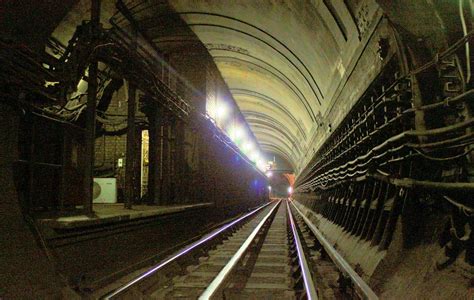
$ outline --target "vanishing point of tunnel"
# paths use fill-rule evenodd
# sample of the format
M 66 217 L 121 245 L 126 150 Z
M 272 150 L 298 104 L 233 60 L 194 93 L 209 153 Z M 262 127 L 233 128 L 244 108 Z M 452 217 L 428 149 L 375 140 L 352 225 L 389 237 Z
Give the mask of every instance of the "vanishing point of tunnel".
M 474 299 L 474 54 L 474 1 L 467 0 L 1 0 L 0 13 L 0 299 Z

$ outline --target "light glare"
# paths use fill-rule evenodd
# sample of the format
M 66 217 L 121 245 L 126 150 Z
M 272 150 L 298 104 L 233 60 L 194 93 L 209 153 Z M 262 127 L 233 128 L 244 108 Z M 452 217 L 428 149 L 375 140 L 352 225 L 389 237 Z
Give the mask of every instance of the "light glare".
M 216 117 L 220 119 L 222 119 L 226 117 L 228 113 L 228 109 L 226 104 L 222 102 L 218 104 L 216 110 Z
M 245 142 L 243 146 L 243 150 L 245 151 L 249 151 L 252 150 L 253 146 L 250 142 Z
M 266 170 L 266 166 L 263 160 L 259 159 L 258 158 L 256 164 L 259 169 L 263 172 Z

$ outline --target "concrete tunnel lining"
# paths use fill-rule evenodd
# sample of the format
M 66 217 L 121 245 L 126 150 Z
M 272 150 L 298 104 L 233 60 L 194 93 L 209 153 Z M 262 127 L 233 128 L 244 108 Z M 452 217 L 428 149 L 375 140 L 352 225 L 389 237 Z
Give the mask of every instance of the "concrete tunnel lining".
M 325 96 L 331 93 L 329 89 L 334 86 L 334 81 L 341 80 L 341 71 L 342 57 L 348 54 L 341 50 L 340 37 L 334 35 L 335 31 L 331 28 L 327 16 L 328 11 L 321 1 L 314 3 L 305 3 L 294 1 L 279 3 L 272 1 L 263 3 L 238 1 L 223 4 L 218 1 L 197 1 L 179 0 L 172 3 L 173 7 L 208 49 L 231 92 L 242 110 L 264 114 L 278 120 L 291 131 L 290 137 L 291 141 L 283 142 L 289 136 L 271 140 L 276 147 L 285 150 L 292 161 L 298 161 L 306 150 L 308 138 L 317 130 L 318 116 L 322 115 L 329 106 L 329 100 Z M 265 103 L 265 99 L 254 97 L 252 103 L 239 94 L 243 89 L 274 99 L 277 103 Z M 264 130 L 256 130 L 255 123 L 249 122 L 257 140 L 262 141 L 264 135 L 270 130 L 274 136 L 282 136 L 279 132 L 268 127 Z M 344 19 L 349 36 L 355 28 L 352 20 Z M 285 117 L 274 113 L 280 110 L 290 114 Z M 304 151 L 296 150 L 294 145 L 302 145 Z M 265 18 L 258 14 L 263 10 L 267 12 Z M 295 122 L 301 125 L 296 127 Z

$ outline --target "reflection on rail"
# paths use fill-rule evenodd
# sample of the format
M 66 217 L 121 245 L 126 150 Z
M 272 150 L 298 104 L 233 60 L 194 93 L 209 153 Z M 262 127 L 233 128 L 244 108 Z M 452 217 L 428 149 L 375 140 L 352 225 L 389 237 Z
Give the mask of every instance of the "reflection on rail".
M 201 300 L 210 299 L 222 286 L 226 281 L 227 278 L 242 258 L 257 235 L 260 231 L 263 226 L 274 212 L 279 205 L 281 201 L 278 202 L 265 216 L 259 223 L 252 232 L 239 249 L 225 266 L 214 279 L 204 292 L 203 292 L 199 298 Z
M 325 238 L 322 234 L 316 227 L 301 211 L 293 202 L 291 206 L 295 209 L 318 240 L 332 260 L 338 267 L 340 271 L 347 275 L 351 280 L 362 299 L 378 299 L 377 295 L 373 291 L 348 263 L 335 249 Z
M 378 299 L 378 297 L 362 279 L 325 239 L 319 231 L 292 201 L 280 199 L 266 204 L 231 222 L 187 247 L 102 298 L 106 299 L 130 297 L 136 297 L 136 293 L 151 299 L 173 298 L 177 297 L 207 299 L 223 298 L 228 299 L 255 298 L 268 297 L 282 299 L 309 299 L 328 298 Z M 322 261 L 310 247 L 319 242 L 321 250 L 328 254 Z M 158 271 L 176 260 L 179 270 Z M 324 282 L 338 276 L 337 284 L 328 284 Z M 321 269 L 325 275 L 321 276 Z
M 229 223 L 217 230 L 188 246 L 152 268 L 146 272 L 112 292 L 104 296 L 103 299 L 110 299 L 118 295 L 137 283 L 152 275 L 162 268 L 167 265 L 196 248 L 215 238 L 222 233 L 245 220 L 259 211 L 271 203 L 267 203 L 259 207 L 239 218 Z

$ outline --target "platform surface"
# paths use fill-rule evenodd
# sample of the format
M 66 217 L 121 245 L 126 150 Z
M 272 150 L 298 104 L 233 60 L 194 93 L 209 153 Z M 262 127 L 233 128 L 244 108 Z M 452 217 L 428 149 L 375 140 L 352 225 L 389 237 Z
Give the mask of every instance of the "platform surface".
M 148 205 L 134 205 L 131 210 L 124 208 L 124 203 L 118 203 L 114 204 L 94 204 L 93 206 L 94 216 L 81 215 L 53 218 L 38 218 L 37 222 L 48 227 L 60 229 L 77 228 L 102 224 L 119 222 L 137 219 L 164 215 L 202 208 L 211 207 L 213 203 L 205 203 L 181 205 L 158 206 Z

